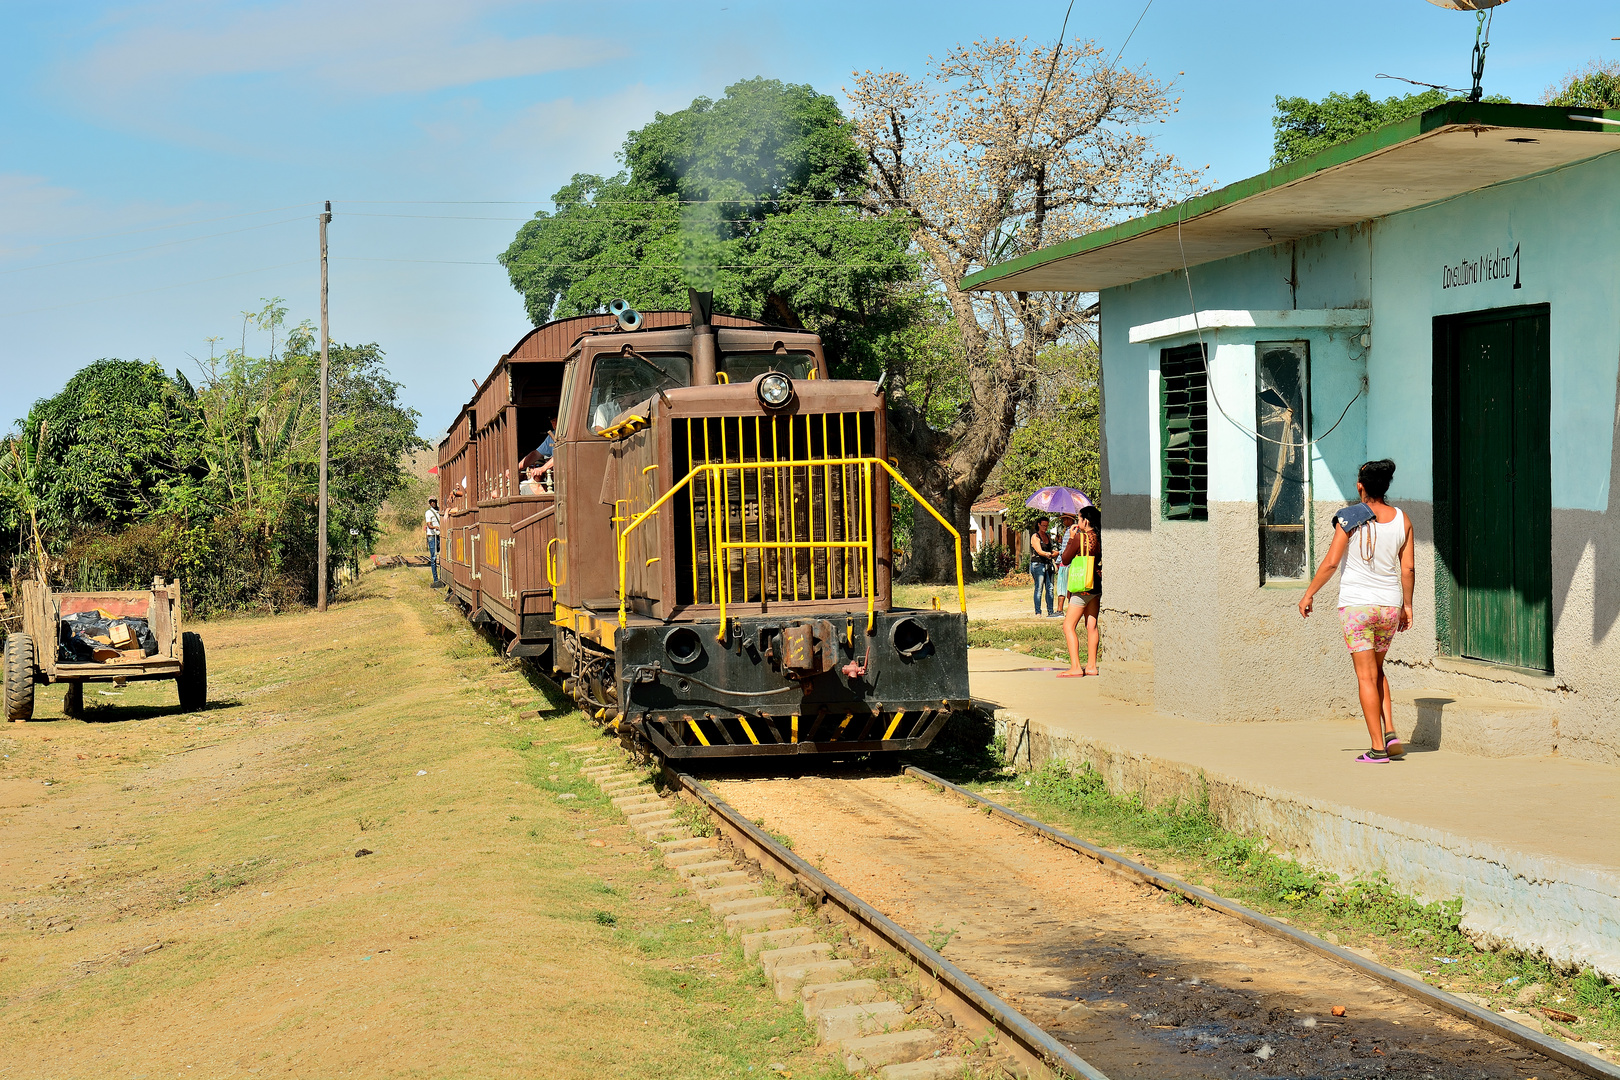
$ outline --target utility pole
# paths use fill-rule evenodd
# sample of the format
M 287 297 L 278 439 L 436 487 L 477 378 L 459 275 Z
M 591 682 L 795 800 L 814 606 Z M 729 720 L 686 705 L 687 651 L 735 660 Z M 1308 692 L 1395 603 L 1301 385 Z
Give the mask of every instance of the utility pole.
M 328 199 L 319 220 L 321 353 L 319 501 L 318 512 L 318 611 L 326 612 L 328 604 L 328 545 L 327 530 L 328 496 L 329 379 L 328 268 L 327 227 L 331 219 L 331 203 Z

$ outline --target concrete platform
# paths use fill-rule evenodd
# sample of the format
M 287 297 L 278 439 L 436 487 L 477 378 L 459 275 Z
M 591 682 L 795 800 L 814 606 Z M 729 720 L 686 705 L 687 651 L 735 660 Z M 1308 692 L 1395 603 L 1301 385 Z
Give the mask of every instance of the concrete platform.
M 1037 767 L 1049 758 L 1091 762 L 1115 792 L 1142 792 L 1149 804 L 1195 796 L 1206 784 L 1213 810 L 1227 826 L 1262 835 L 1310 865 L 1350 877 L 1383 871 L 1395 886 L 1430 900 L 1461 896 L 1464 928 L 1481 941 L 1539 952 L 1560 965 L 1589 965 L 1620 979 L 1620 768 L 1547 755 L 1494 758 L 1451 751 L 1449 735 L 1433 750 L 1421 738 L 1405 759 L 1385 765 L 1362 765 L 1353 760 L 1368 742 L 1363 723 L 1351 720 L 1213 725 L 1155 714 L 1149 707 L 1106 699 L 1110 679 L 1057 679 L 1054 663 L 1000 650 L 970 650 L 972 694 L 995 712 L 997 727 L 1019 769 Z M 1505 725 L 1516 717 L 1506 702 L 1473 711 Z M 1405 705 L 1412 724 L 1425 722 L 1420 709 L 1449 709 L 1451 705 Z M 1140 672 L 1114 683 L 1140 682 Z

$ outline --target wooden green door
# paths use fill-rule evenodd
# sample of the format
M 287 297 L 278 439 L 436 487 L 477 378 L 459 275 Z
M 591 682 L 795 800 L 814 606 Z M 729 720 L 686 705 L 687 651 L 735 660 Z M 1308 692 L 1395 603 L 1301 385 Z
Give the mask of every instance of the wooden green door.
M 1546 309 L 1517 309 L 1513 313 L 1483 312 L 1451 320 L 1449 331 L 1452 454 L 1449 516 L 1453 523 L 1451 621 L 1453 651 L 1460 656 L 1521 668 L 1551 671 L 1551 516 L 1549 434 L 1550 400 L 1548 318 Z

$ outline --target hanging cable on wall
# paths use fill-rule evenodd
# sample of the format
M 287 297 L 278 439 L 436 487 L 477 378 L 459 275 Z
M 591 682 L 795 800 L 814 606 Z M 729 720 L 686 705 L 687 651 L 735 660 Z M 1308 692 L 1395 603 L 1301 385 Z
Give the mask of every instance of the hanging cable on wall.
M 1364 372 L 1356 394 L 1347 402 L 1339 417 L 1329 429 L 1321 435 L 1300 443 L 1290 443 L 1268 437 L 1236 420 L 1224 407 L 1215 388 L 1215 379 L 1209 378 L 1206 383 L 1207 393 L 1222 416 L 1235 427 L 1256 440 L 1283 447 L 1306 449 L 1323 440 L 1339 426 L 1347 415 L 1349 410 L 1367 391 L 1367 378 Z M 1209 363 L 1209 355 L 1198 318 L 1198 311 L 1193 292 L 1189 267 L 1182 238 L 1181 219 L 1179 210 L 1176 227 L 1184 277 L 1189 297 L 1190 311 L 1207 372 Z M 1360 357 L 1365 360 L 1366 352 L 1365 347 Z

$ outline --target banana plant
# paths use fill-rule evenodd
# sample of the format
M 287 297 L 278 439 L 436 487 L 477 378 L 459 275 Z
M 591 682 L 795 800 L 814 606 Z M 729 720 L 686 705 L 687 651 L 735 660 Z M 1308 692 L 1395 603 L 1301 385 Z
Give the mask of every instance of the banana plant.
M 35 575 L 41 585 L 48 585 L 46 549 L 38 521 L 38 511 L 48 430 L 47 422 L 41 421 L 36 434 L 31 436 L 25 426 L 0 446 L 0 503 L 10 507 L 17 516 L 20 527 L 26 528 L 30 536 Z

